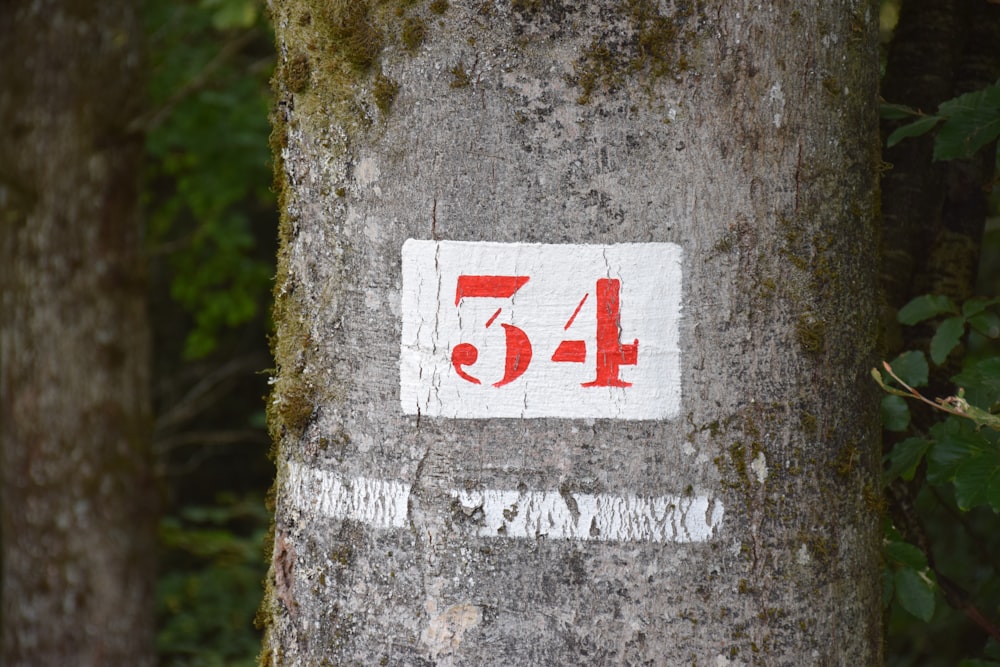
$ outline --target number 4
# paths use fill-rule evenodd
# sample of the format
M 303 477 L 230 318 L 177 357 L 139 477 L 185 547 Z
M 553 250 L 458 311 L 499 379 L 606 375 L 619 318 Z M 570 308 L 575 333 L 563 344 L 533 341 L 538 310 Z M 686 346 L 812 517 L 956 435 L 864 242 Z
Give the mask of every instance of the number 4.
M 596 365 L 596 380 L 580 385 L 584 387 L 627 387 L 632 385 L 619 377 L 620 366 L 637 364 L 638 342 L 637 338 L 630 344 L 621 344 L 620 339 L 620 279 L 599 279 L 596 286 L 597 316 L 596 338 L 597 342 Z M 586 358 L 586 342 L 581 340 L 563 340 L 551 357 L 552 362 L 584 362 Z M 582 300 L 564 328 L 568 329 L 579 312 L 587 298 L 588 294 Z

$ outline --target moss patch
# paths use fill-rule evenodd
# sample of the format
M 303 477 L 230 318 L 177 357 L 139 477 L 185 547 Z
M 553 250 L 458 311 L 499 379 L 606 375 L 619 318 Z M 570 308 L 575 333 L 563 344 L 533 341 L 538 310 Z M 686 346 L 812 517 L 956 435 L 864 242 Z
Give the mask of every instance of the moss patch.
M 372 88 L 372 93 L 377 107 L 383 116 L 388 115 L 392 104 L 398 92 L 399 87 L 397 83 L 387 77 L 380 71 L 376 76 Z
M 319 31 L 327 40 L 327 48 L 335 55 L 334 62 L 338 65 L 344 65 L 359 73 L 367 72 L 374 64 L 384 44 L 385 38 L 383 33 L 373 21 L 369 3 L 362 0 L 344 0 L 329 2 L 316 2 L 313 9 L 316 24 Z
M 531 13 L 536 12 L 541 9 L 543 2 L 542 0 L 511 0 L 511 10 L 522 13 Z
M 293 93 L 301 93 L 308 87 L 311 74 L 311 68 L 307 57 L 301 54 L 289 60 L 286 66 L 285 76 L 285 80 L 288 90 Z
M 825 349 L 825 327 L 822 321 L 818 317 L 811 313 L 803 313 L 799 318 L 796 324 L 796 337 L 802 349 L 806 352 L 812 355 L 818 355 L 823 353 Z
M 423 44 L 426 38 L 427 28 L 427 24 L 422 18 L 416 17 L 405 18 L 401 31 L 401 41 L 405 49 L 412 54 Z
M 466 70 L 463 63 L 459 62 L 449 70 L 453 77 L 450 83 L 450 88 L 464 88 L 469 86 L 471 82 L 470 76 Z
M 302 123 L 322 123 L 325 127 L 332 122 L 350 133 L 357 130 L 366 131 L 376 126 L 374 121 L 387 119 L 398 90 L 398 84 L 387 75 L 380 62 L 384 51 L 393 47 L 404 53 L 415 54 L 427 36 L 427 21 L 412 12 L 420 12 L 419 5 L 412 0 L 390 2 L 370 0 L 301 0 L 283 7 L 287 14 L 273 17 L 274 22 L 283 25 L 285 43 L 300 45 L 301 52 L 293 54 L 279 62 L 274 82 L 275 98 L 282 102 L 289 93 L 297 95 L 294 104 L 296 120 Z
M 600 38 L 595 38 L 574 64 L 574 74 L 571 81 L 582 89 L 577 103 L 588 104 L 594 92 L 601 90 L 612 92 L 622 86 L 629 77 L 638 78 L 648 94 L 652 92 L 652 83 L 663 77 L 675 77 L 689 68 L 687 53 L 696 44 L 697 36 L 694 26 L 696 17 L 694 3 L 679 3 L 670 15 L 660 14 L 659 3 L 649 0 L 627 0 L 619 10 L 621 17 L 627 22 L 628 30 L 610 30 Z M 534 4 L 525 0 L 522 4 L 530 6 Z

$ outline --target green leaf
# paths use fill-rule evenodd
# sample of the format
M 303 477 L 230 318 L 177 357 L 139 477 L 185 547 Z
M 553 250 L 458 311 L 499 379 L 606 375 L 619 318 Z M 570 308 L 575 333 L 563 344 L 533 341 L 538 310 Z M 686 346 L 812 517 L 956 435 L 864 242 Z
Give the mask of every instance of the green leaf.
M 911 416 L 908 406 L 905 400 L 899 396 L 893 395 L 887 395 L 882 397 L 881 406 L 881 416 L 883 427 L 887 430 L 897 432 L 906 430 L 909 425 Z
M 967 401 L 975 405 L 986 409 L 1000 401 L 1000 356 L 993 356 L 970 362 L 962 372 L 952 378 L 953 382 L 965 389 Z
M 927 455 L 927 480 L 933 484 L 942 484 L 952 481 L 958 467 L 968 459 L 975 456 L 990 446 L 983 434 L 975 430 L 974 423 L 959 417 L 950 417 L 943 422 L 940 422 L 931 427 L 931 433 L 935 440 Z
M 883 538 L 884 542 L 900 541 L 904 541 L 903 537 L 888 517 L 883 517 Z
M 1000 316 L 991 311 L 984 311 L 968 317 L 968 321 L 974 330 L 986 337 L 994 339 L 1000 337 Z
M 984 146 L 1000 136 L 1000 80 L 997 83 L 980 90 L 971 92 L 942 103 L 939 108 L 939 113 L 946 118 L 935 139 L 934 160 L 945 160 L 970 157 Z
M 913 479 L 918 466 L 931 445 L 931 441 L 920 438 L 909 438 L 894 445 L 892 449 L 885 458 L 890 465 L 884 475 L 884 479 L 887 484 L 899 476 L 908 481 Z
M 958 667 L 1000 667 L 1000 662 L 990 661 L 991 660 L 970 659 L 966 659 L 958 663 Z
M 895 572 L 894 579 L 896 598 L 906 611 L 925 622 L 929 622 L 933 615 L 935 603 L 934 584 L 924 573 L 908 568 L 901 568 Z
M 884 103 L 880 105 L 880 117 L 886 119 L 894 120 L 899 119 L 923 116 L 922 112 L 903 104 Z
M 973 297 L 962 303 L 962 314 L 967 318 L 982 312 L 991 306 L 1000 303 L 1000 299 L 988 299 L 980 297 Z
M 923 571 L 927 567 L 927 563 L 926 556 L 923 551 L 914 545 L 901 541 L 890 541 L 885 544 L 884 551 L 887 558 L 907 568 Z
M 899 355 L 890 365 L 897 376 L 904 382 L 912 387 L 918 387 L 926 385 L 928 381 L 929 367 L 925 356 L 922 351 L 908 351 Z
M 941 365 L 953 349 L 957 347 L 965 330 L 965 319 L 959 315 L 945 319 L 939 326 L 930 343 L 930 355 L 935 364 Z
M 958 314 L 959 309 L 949 297 L 940 295 L 922 295 L 913 299 L 900 309 L 897 316 L 898 321 L 905 325 L 912 325 L 944 313 Z
M 920 136 L 928 132 L 944 119 L 938 116 L 926 116 L 914 122 L 900 127 L 891 133 L 887 140 L 887 147 L 891 148 L 905 138 L 910 138 Z
M 993 499 L 1000 500 L 1000 453 L 991 448 L 983 451 L 978 455 L 969 457 L 957 466 L 954 481 L 956 501 L 960 509 L 966 511 L 983 504 L 992 504 Z

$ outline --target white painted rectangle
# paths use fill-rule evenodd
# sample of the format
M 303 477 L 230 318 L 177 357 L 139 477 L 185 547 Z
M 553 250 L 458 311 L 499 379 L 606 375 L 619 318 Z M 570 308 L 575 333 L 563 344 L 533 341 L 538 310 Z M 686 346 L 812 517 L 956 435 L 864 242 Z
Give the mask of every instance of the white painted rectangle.
M 454 418 L 526 418 L 543 417 L 643 419 L 670 419 L 679 415 L 681 395 L 679 332 L 682 286 L 682 250 L 674 243 L 599 245 L 506 244 L 483 242 L 425 241 L 410 239 L 402 248 L 402 332 L 400 370 L 401 404 L 404 413 Z

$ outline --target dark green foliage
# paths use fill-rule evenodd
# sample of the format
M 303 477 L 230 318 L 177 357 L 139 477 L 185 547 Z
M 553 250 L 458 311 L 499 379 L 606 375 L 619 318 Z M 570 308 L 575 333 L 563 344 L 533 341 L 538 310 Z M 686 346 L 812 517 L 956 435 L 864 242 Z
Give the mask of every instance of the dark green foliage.
M 256 0 L 147 0 L 144 7 L 150 50 L 149 108 L 140 128 L 147 132 L 147 165 L 144 205 L 152 270 L 150 299 L 154 329 L 157 429 L 154 441 L 165 499 L 160 531 L 159 576 L 157 584 L 157 647 L 161 666 L 255 665 L 261 638 L 253 623 L 267 562 L 263 547 L 270 517 L 262 499 L 274 473 L 266 458 L 267 446 L 262 397 L 268 383 L 260 372 L 269 365 L 266 338 L 277 219 L 271 181 L 268 114 L 270 103 L 268 83 L 274 63 L 272 38 L 263 20 L 263 3 Z M 308 59 L 293 57 L 287 77 L 301 93 L 308 88 L 312 74 Z
M 258 222 L 271 219 L 274 203 L 268 185 L 270 178 L 267 113 L 269 106 L 267 83 L 270 73 L 269 36 L 261 24 L 258 4 L 247 0 L 218 0 L 200 5 L 157 1 L 147 3 L 147 23 L 152 36 L 150 96 L 153 109 L 147 144 L 149 163 L 146 200 L 148 245 L 155 259 L 164 261 L 153 266 L 169 275 L 171 295 L 194 320 L 185 347 L 186 358 L 202 357 L 216 348 L 221 333 L 261 314 L 273 272 L 270 242 L 260 248 Z
M 905 431 L 910 423 L 910 414 L 908 406 L 906 402 L 902 397 L 893 395 L 883 397 L 881 404 L 881 415 L 883 426 L 887 430 L 896 432 Z
M 252 665 L 259 650 L 260 637 L 251 624 L 261 596 L 260 582 L 267 571 L 261 548 L 270 518 L 261 497 L 251 496 L 240 498 L 224 494 L 216 505 L 184 507 L 177 516 L 166 517 L 161 523 L 160 536 L 165 556 L 174 566 L 159 579 L 157 590 L 159 626 L 157 646 L 162 664 L 179 666 Z
M 890 483 L 899 477 L 907 481 L 912 480 L 929 447 L 933 443 L 929 440 L 916 437 L 912 437 L 904 440 L 895 445 L 886 457 L 889 464 L 884 476 L 886 483 Z M 903 430 L 906 428 L 889 429 L 888 422 L 884 422 L 885 427 L 890 430 Z M 907 411 L 906 424 L 909 424 L 909 414 Z M 901 397 L 892 397 L 898 399 L 902 401 Z
M 897 317 L 901 324 L 912 325 L 945 313 L 959 313 L 958 308 L 949 297 L 937 295 L 923 295 L 914 299 L 900 309 Z
M 881 402 L 884 429 L 901 435 L 886 449 L 884 482 L 895 500 L 892 520 L 886 527 L 884 589 L 889 612 L 890 665 L 958 665 L 968 667 L 1000 664 L 1000 568 L 996 557 L 1000 552 L 1000 415 L 995 414 L 1000 403 L 1000 297 L 988 278 L 1000 261 L 1000 252 L 984 249 L 981 287 L 992 293 L 958 303 L 944 295 L 928 294 L 913 299 L 898 311 L 899 324 L 917 329 L 926 349 L 905 351 L 890 364 L 894 380 L 882 384 L 888 393 Z M 884 104 L 883 118 L 912 121 L 891 132 L 887 145 L 934 130 L 933 160 L 965 159 L 986 148 L 996 154 L 994 141 L 1000 133 L 1000 83 L 943 102 L 933 116 L 900 104 Z
M 936 323 L 929 344 L 931 362 L 939 368 L 954 351 L 962 354 L 962 371 L 951 378 L 957 387 L 953 396 L 934 402 L 918 393 L 931 382 L 931 366 L 922 350 L 904 352 L 890 364 L 895 381 L 884 385 L 889 393 L 882 402 L 883 426 L 889 431 L 908 434 L 886 452 L 885 485 L 906 484 L 915 494 L 917 505 L 898 521 L 923 526 L 905 540 L 891 522 L 886 527 L 884 590 L 891 612 L 890 632 L 920 632 L 914 624 L 899 617 L 900 612 L 920 620 L 932 634 L 954 632 L 957 621 L 948 606 L 960 609 L 970 603 L 976 610 L 990 610 L 984 618 L 990 619 L 1000 604 L 1000 575 L 989 562 L 1000 549 L 1000 539 L 994 538 L 1000 506 L 1000 420 L 990 410 L 1000 403 L 1000 346 L 994 326 L 996 299 L 976 298 L 958 306 L 948 298 L 931 295 L 916 298 L 899 311 L 899 321 L 915 327 Z M 924 404 L 936 404 L 940 412 L 924 414 L 918 425 L 911 417 L 910 406 L 904 397 L 920 399 Z M 920 651 L 940 651 L 940 655 L 987 654 L 982 645 L 949 650 L 921 647 Z M 925 552 L 910 540 L 926 541 L 931 551 Z M 943 572 L 961 582 L 940 578 Z
M 884 552 L 888 564 L 884 580 L 884 591 L 886 602 L 893 598 L 908 612 L 926 622 L 933 616 L 935 605 L 935 587 L 934 574 L 930 571 L 926 556 L 920 549 L 903 541 L 899 534 L 891 525 L 887 525 Z

